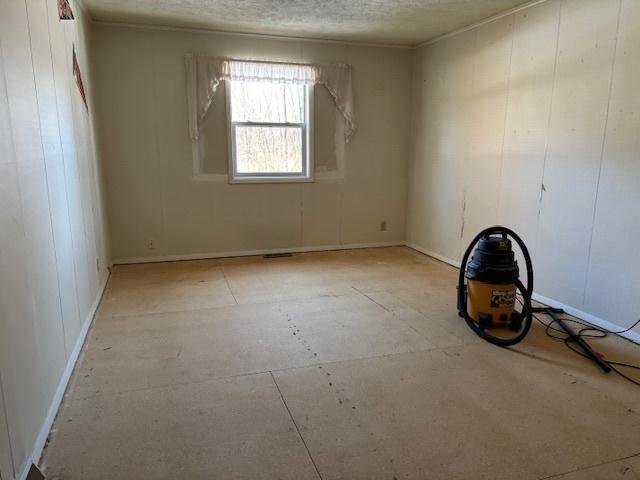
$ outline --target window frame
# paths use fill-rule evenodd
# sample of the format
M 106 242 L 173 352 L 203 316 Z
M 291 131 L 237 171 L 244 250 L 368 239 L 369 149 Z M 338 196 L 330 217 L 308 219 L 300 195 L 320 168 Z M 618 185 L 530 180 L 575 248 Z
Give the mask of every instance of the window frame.
M 225 79 L 228 150 L 228 158 L 229 162 L 228 179 L 230 184 L 253 183 L 306 183 L 314 181 L 314 165 L 313 158 L 314 146 L 313 142 L 314 132 L 313 120 L 314 94 L 314 84 L 304 85 L 305 93 L 305 102 L 304 123 L 237 122 L 232 122 L 232 110 L 231 93 L 233 81 Z M 235 132 L 236 126 L 286 127 L 301 127 L 302 133 L 303 173 L 282 172 L 262 173 L 238 173 L 236 157 L 236 137 Z

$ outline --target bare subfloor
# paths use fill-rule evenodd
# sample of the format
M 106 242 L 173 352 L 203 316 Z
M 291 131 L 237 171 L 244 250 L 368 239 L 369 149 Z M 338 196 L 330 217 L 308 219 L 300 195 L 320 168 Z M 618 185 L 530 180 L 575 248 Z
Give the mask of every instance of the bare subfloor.
M 564 479 L 640 479 L 640 390 L 616 376 L 602 374 L 595 366 L 546 336 L 537 325 L 521 345 L 505 350 L 479 340 L 455 313 L 456 269 L 406 248 L 393 248 L 301 254 L 279 259 L 244 258 L 122 266 L 116 268 L 45 452 L 44 464 L 50 479 L 293 479 Z M 614 338 L 592 342 L 610 358 L 638 362 L 638 346 Z

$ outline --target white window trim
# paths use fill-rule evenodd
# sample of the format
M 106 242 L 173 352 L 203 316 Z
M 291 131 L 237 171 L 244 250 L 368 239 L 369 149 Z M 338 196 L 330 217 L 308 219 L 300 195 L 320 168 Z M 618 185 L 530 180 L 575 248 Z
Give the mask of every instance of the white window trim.
M 305 122 L 302 128 L 303 137 L 304 161 L 306 161 L 306 173 L 302 174 L 294 174 L 286 173 L 270 175 L 260 175 L 256 174 L 240 175 L 236 171 L 234 125 L 232 121 L 231 88 L 231 81 L 225 79 L 227 125 L 228 145 L 228 183 L 233 184 L 260 183 L 307 183 L 314 182 L 314 108 L 314 85 L 306 85 L 305 106 Z M 269 126 L 286 125 L 282 123 L 275 123 L 271 124 L 263 123 L 257 125 Z

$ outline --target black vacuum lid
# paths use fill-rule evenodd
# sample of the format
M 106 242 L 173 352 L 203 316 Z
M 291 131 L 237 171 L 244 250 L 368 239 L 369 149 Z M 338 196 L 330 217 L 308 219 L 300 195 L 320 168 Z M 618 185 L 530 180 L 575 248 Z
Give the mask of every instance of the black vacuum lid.
M 519 270 L 512 247 L 511 240 L 502 235 L 486 235 L 478 241 L 476 249 L 470 262 L 468 263 L 465 275 L 467 279 L 476 280 L 491 283 L 510 283 L 519 277 Z

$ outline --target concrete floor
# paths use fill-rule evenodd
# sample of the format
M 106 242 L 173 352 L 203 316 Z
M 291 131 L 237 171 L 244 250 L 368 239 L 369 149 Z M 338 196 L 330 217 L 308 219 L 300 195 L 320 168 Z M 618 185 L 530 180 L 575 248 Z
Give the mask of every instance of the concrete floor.
M 116 268 L 44 454 L 44 464 L 49 479 L 326 479 L 595 479 L 640 478 L 640 390 L 614 375 L 605 375 L 535 327 L 523 343 L 512 349 L 500 349 L 478 339 L 455 313 L 456 269 L 407 248 L 391 248 L 300 254 L 289 258 L 265 259 L 258 257 L 122 266 Z M 592 342 L 610 358 L 639 362 L 638 346 L 613 338 Z

